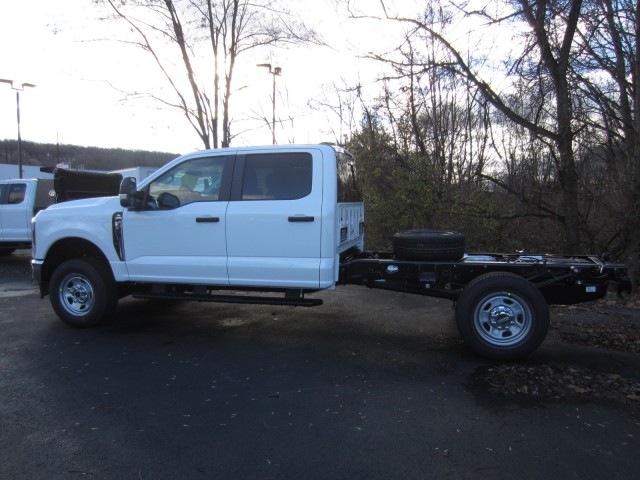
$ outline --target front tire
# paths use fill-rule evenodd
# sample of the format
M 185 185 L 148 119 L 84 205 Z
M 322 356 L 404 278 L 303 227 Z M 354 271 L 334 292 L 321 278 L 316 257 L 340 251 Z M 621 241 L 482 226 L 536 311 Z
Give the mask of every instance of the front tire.
M 50 281 L 50 299 L 53 309 L 61 320 L 72 327 L 81 328 L 97 326 L 113 314 L 118 302 L 117 288 L 110 270 L 101 262 L 92 258 L 81 258 L 67 261 L 61 264 L 54 272 Z
M 548 306 L 543 296 L 535 286 L 516 274 L 495 272 L 483 275 L 470 282 L 461 295 L 456 305 L 456 320 L 458 329 L 465 342 L 479 355 L 497 360 L 517 360 L 529 355 L 542 343 L 549 329 L 550 318 Z

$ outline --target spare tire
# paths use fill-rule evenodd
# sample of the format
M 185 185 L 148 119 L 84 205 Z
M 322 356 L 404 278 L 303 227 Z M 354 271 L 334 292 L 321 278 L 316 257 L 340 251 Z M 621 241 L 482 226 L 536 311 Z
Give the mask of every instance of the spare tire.
M 438 260 L 453 261 L 458 260 L 463 257 L 465 250 L 465 237 L 461 234 L 457 232 L 444 230 L 410 230 L 394 234 L 393 239 L 393 247 L 395 256 L 400 259 L 415 260 Z

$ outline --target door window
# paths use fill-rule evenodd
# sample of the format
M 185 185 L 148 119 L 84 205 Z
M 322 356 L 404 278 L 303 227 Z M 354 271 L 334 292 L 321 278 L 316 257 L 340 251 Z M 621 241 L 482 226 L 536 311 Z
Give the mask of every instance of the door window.
M 312 156 L 308 153 L 279 153 L 275 154 L 263 154 L 247 155 L 244 170 L 241 199 L 246 200 L 293 200 L 305 197 L 311 193 L 312 185 Z
M 11 184 L 9 192 L 8 199 L 8 204 L 19 204 L 23 202 L 25 198 L 26 188 L 26 184 L 22 183 Z
M 220 200 L 222 179 L 226 157 L 209 157 L 188 161 L 178 165 L 154 181 L 149 186 L 149 200 L 146 207 L 152 209 L 159 208 L 174 208 L 194 202 L 207 202 Z

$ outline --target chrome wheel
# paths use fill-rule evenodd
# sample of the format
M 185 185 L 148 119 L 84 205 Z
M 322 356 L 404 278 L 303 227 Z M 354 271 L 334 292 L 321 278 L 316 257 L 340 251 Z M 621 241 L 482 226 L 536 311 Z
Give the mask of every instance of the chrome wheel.
M 533 316 L 527 302 L 514 293 L 502 292 L 489 294 L 478 303 L 473 315 L 473 324 L 478 334 L 485 342 L 497 346 L 508 346 L 518 344 L 522 339 L 527 337 L 532 327 Z
M 515 360 L 520 359 L 532 353 L 544 339 L 548 331 L 550 320 L 549 311 L 545 298 L 535 285 L 518 275 L 508 272 L 492 272 L 477 277 L 467 285 L 456 303 L 456 322 L 460 333 L 465 342 L 477 353 L 488 358 L 500 360 Z
M 95 326 L 101 323 L 113 313 L 118 303 L 117 287 L 110 270 L 106 263 L 97 259 L 83 257 L 83 258 L 68 260 L 57 267 L 53 273 L 50 280 L 51 303 L 58 317 L 72 327 L 83 328 Z
M 76 316 L 83 316 L 88 314 L 91 310 L 95 302 L 95 295 L 93 286 L 86 277 L 77 273 L 66 275 L 62 281 L 58 292 L 60 304 L 69 314 Z

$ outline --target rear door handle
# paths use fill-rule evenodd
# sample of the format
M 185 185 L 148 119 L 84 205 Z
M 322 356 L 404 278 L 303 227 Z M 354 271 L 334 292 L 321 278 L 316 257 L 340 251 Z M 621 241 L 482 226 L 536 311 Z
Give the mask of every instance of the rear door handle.
M 197 223 L 217 223 L 221 220 L 217 217 L 196 217 L 196 219 L 195 219 Z
M 313 216 L 292 216 L 288 217 L 288 222 L 314 222 L 314 220 L 315 220 Z

